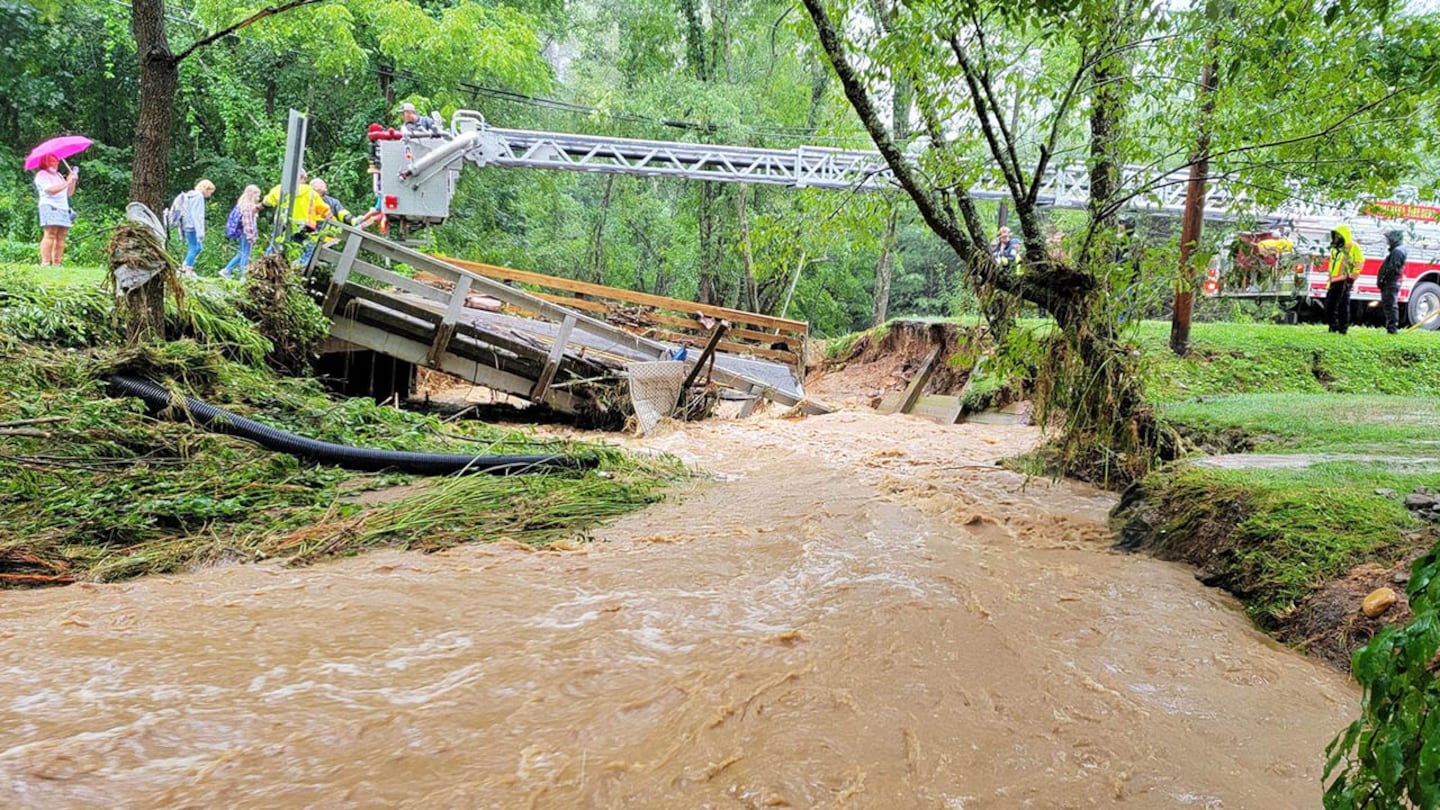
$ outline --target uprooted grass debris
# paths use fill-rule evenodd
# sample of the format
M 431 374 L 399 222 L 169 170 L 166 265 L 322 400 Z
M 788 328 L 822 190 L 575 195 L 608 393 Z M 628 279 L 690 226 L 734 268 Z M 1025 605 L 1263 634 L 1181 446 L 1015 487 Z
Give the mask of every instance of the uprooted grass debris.
M 657 500 L 684 471 L 674 461 L 635 458 L 612 449 L 552 441 L 472 422 L 451 423 L 359 399 L 333 400 L 314 381 L 279 377 L 240 348 L 256 334 L 221 287 L 203 288 L 189 297 L 196 310 L 216 316 L 189 323 L 192 337 L 138 349 L 117 348 L 104 289 L 50 285 L 20 270 L 6 267 L 0 305 L 0 377 L 7 381 L 0 403 L 0 587 L 117 579 L 222 561 L 247 561 L 278 557 L 302 563 L 382 545 L 432 550 L 470 541 L 509 539 L 536 545 L 579 536 L 598 522 Z M 474 453 L 585 452 L 601 457 L 600 470 L 514 477 L 472 476 L 431 480 L 399 500 L 370 503 L 355 493 L 413 484 L 420 479 L 396 474 L 362 474 L 308 463 L 179 421 L 152 419 L 138 400 L 109 397 L 106 379 L 118 372 L 139 374 L 242 415 L 317 439 L 379 448 Z

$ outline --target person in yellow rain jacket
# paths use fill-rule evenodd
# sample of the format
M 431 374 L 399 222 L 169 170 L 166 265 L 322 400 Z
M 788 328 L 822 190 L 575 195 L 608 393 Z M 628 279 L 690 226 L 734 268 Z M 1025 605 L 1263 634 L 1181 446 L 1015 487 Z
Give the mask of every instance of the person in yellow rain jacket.
M 308 177 L 303 171 L 300 176 L 291 210 L 291 218 L 297 232 L 291 238 L 296 241 L 303 241 L 311 236 L 323 222 L 331 218 L 331 211 L 321 194 L 308 184 Z M 262 200 L 262 206 L 271 208 L 278 207 L 281 195 L 281 186 L 276 184 Z M 272 241 L 267 253 L 275 252 L 278 235 Z
M 1329 259 L 1329 283 L 1325 300 L 1327 322 L 1330 332 L 1343 334 L 1347 332 L 1350 319 L 1351 290 L 1364 265 L 1364 257 L 1360 247 L 1354 240 L 1351 229 L 1348 225 L 1341 225 L 1330 232 L 1331 248 Z

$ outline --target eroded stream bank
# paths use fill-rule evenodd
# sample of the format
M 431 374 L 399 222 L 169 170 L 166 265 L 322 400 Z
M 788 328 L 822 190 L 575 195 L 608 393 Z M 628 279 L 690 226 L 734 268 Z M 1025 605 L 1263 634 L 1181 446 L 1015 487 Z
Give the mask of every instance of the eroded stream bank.
M 1228 597 L 1197 584 L 1187 567 L 1108 551 L 1110 495 L 1074 485 L 1029 481 L 988 465 L 1035 442 L 1032 428 L 986 425 L 941 427 L 911 419 L 842 412 L 822 419 L 703 423 L 648 441 L 723 476 L 613 525 L 583 549 L 550 553 L 476 544 L 429 556 L 388 551 L 300 570 L 250 565 L 121 584 L 8 594 L 0 631 L 0 806 L 907 807 L 1112 807 L 1317 807 L 1323 745 L 1352 716 L 1358 697 L 1341 675 L 1265 640 Z

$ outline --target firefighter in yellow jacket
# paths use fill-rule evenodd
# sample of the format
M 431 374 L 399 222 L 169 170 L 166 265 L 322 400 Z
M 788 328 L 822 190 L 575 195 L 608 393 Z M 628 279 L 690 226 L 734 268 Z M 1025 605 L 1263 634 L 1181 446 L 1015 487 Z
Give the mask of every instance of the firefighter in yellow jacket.
M 1348 225 L 1341 225 L 1330 232 L 1329 283 L 1325 300 L 1327 323 L 1331 333 L 1346 334 L 1350 321 L 1351 290 L 1364 265 L 1364 257 L 1360 247 L 1354 240 L 1351 229 Z
M 303 241 L 314 233 L 322 223 L 331 217 L 331 211 L 323 196 L 309 185 L 307 175 L 301 172 L 291 210 L 291 219 L 296 233 L 291 237 L 296 241 Z M 277 184 L 262 200 L 262 206 L 273 208 L 278 207 L 281 195 L 281 186 Z M 274 252 L 281 237 L 277 233 L 266 253 Z

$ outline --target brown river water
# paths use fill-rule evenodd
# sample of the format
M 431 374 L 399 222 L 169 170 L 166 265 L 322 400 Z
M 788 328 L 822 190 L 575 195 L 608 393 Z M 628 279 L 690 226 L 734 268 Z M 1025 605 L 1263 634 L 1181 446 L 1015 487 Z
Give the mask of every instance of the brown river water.
M 388 551 L 303 569 L 242 565 L 165 578 L 0 595 L 0 807 L 522 807 L 1187 808 L 1315 808 L 1325 742 L 1356 712 L 1358 695 L 1342 676 L 1264 639 L 1227 596 L 1200 586 L 1186 567 L 1111 552 L 1104 521 L 1113 496 L 1077 485 L 1025 479 L 988 465 L 1037 441 L 1033 428 L 997 425 L 939 427 L 910 418 L 844 413 L 798 421 L 765 419 L 692 425 L 630 444 L 672 451 L 717 476 L 595 533 L 596 543 L 551 553 L 481 543 L 434 555 Z

